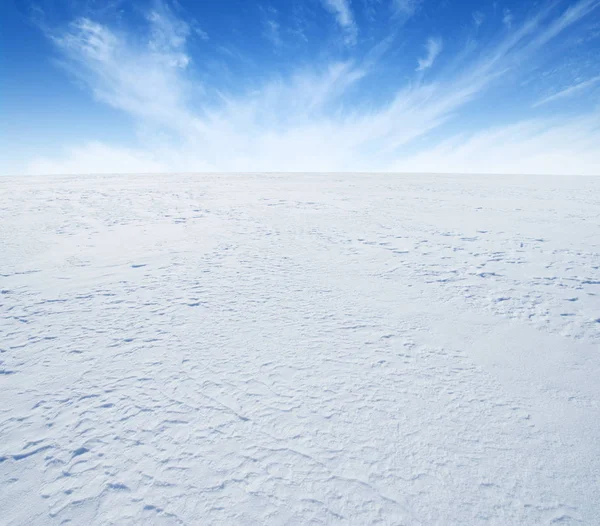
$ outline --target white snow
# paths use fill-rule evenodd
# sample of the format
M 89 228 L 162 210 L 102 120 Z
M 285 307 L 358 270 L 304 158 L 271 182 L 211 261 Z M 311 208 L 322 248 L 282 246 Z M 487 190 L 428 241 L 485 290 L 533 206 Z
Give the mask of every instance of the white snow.
M 71 524 L 384 524 L 429 525 L 598 524 L 600 500 L 600 178 L 271 174 L 0 178 L 0 523 L 9 525 Z

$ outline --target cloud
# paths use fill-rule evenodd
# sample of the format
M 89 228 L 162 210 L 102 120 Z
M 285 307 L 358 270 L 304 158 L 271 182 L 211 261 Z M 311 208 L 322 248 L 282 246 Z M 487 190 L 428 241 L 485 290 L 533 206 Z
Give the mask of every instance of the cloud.
M 514 127 L 494 128 L 436 143 L 430 134 L 452 120 L 468 104 L 573 22 L 585 11 L 564 12 L 548 24 L 549 11 L 542 10 L 491 47 L 480 49 L 476 59 L 440 79 L 424 82 L 419 72 L 412 82 L 400 83 L 386 101 L 379 104 L 358 104 L 352 96 L 377 69 L 381 43 L 365 54 L 366 59 L 319 61 L 284 76 L 274 75 L 253 89 L 232 94 L 220 91 L 217 99 L 205 95 L 212 86 L 199 86 L 189 71 L 195 64 L 187 49 L 194 31 L 159 3 L 147 16 L 147 34 L 134 36 L 87 18 L 79 18 L 64 30 L 50 35 L 62 54 L 65 67 L 101 101 L 130 115 L 136 123 L 138 146 L 126 149 L 87 140 L 47 159 L 34 159 L 24 172 L 65 173 L 188 171 L 367 171 L 371 170 L 537 172 L 557 169 L 584 171 L 597 170 L 596 148 L 588 138 L 598 139 L 592 120 L 552 121 L 525 121 Z M 427 43 L 427 56 L 419 60 L 418 72 L 429 69 L 442 49 L 442 40 L 431 38 Z M 570 169 L 568 158 L 578 156 Z
M 473 13 L 473 21 L 476 27 L 480 27 L 483 23 L 485 19 L 485 15 L 480 11 L 477 11 Z
M 350 5 L 349 0 L 323 0 L 324 7 L 334 14 L 337 22 L 340 27 L 344 31 L 346 36 L 345 39 L 347 43 L 351 45 L 356 43 L 358 28 L 354 20 L 353 14 Z
M 423 0 L 392 0 L 392 7 L 396 15 L 402 15 L 407 18 L 413 16 L 420 8 L 422 4 Z
M 562 15 L 551 22 L 545 30 L 541 31 L 537 38 L 534 40 L 533 45 L 539 47 L 545 44 L 564 30 L 590 13 L 600 6 L 600 0 L 582 0 L 569 6 Z
M 168 171 L 170 167 L 155 158 L 151 153 L 104 144 L 96 141 L 69 148 L 60 155 L 53 159 L 35 159 L 28 165 L 26 173 L 34 175 L 50 175 L 101 173 L 154 173 Z
M 417 71 L 423 71 L 430 68 L 441 51 L 442 49 L 442 40 L 439 38 L 429 38 L 426 44 L 426 49 L 427 53 L 426 57 L 418 59 L 418 64 Z
M 151 120 L 165 126 L 183 130 L 190 127 L 192 118 L 185 109 L 186 86 L 181 73 L 192 61 L 184 49 L 188 32 L 186 25 L 178 21 L 173 22 L 158 12 L 151 12 L 148 17 L 149 35 L 143 45 L 129 40 L 126 36 L 86 18 L 77 19 L 71 24 L 66 32 L 52 37 L 56 45 L 63 53 L 65 66 L 78 80 L 87 85 L 96 99 L 142 120 Z
M 536 174 L 561 175 L 600 175 L 600 115 L 594 115 L 562 121 L 547 119 L 525 120 L 515 124 L 487 129 L 471 135 L 458 135 L 417 153 L 389 162 L 365 162 L 365 157 L 353 155 L 347 148 L 348 144 L 356 144 L 352 137 L 342 133 L 339 141 L 331 142 L 332 134 L 341 133 L 336 127 L 310 126 L 290 130 L 281 135 L 273 133 L 261 136 L 254 144 L 256 151 L 230 157 L 226 165 L 209 162 L 202 155 L 194 156 L 192 151 L 170 149 L 152 152 L 116 147 L 96 142 L 86 143 L 66 151 L 59 158 L 34 160 L 25 173 L 42 175 L 48 174 L 133 173 L 237 171 L 241 172 L 288 171 L 307 172 L 358 171 L 416 173 Z
M 537 107 L 558 100 L 570 97 L 574 95 L 582 92 L 590 88 L 594 85 L 600 82 L 600 74 L 587 80 L 574 85 L 568 87 L 558 92 L 544 98 L 536 102 L 532 107 Z
M 436 173 L 529 174 L 568 175 L 600 175 L 600 151 L 595 145 L 600 144 L 600 114 L 596 113 L 590 116 L 574 118 L 565 122 L 554 119 L 544 119 L 526 120 L 511 125 L 493 128 L 468 136 L 460 135 L 446 140 L 434 148 L 430 148 L 390 165 L 388 170 L 405 172 L 418 171 Z
M 150 50 L 160 54 L 176 56 L 179 60 L 183 59 L 183 63 L 175 65 L 183 65 L 184 68 L 189 62 L 189 57 L 183 52 L 188 38 L 190 34 L 190 28 L 188 24 L 174 16 L 173 14 L 165 4 L 156 3 L 151 11 L 147 14 L 147 18 L 150 24 L 150 36 L 148 44 Z M 205 33 L 201 32 L 202 38 L 206 38 Z
M 274 19 L 267 19 L 264 23 L 265 25 L 264 34 L 266 37 L 276 48 L 281 46 L 282 42 L 280 34 L 280 26 L 278 22 Z
M 506 27 L 510 29 L 512 26 L 513 20 L 513 16 L 510 10 L 511 9 L 505 8 L 503 11 L 503 20 L 502 18 L 503 23 Z
M 263 36 L 277 49 L 281 47 L 283 43 L 281 36 L 281 27 L 279 21 L 279 13 L 277 9 L 272 6 L 262 7 L 261 5 L 260 10 L 262 14 L 263 22 Z

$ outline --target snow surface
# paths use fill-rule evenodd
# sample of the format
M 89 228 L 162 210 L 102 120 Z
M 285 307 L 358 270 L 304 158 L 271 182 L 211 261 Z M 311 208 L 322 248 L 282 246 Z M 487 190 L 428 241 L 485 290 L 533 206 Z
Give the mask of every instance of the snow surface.
M 423 524 L 599 524 L 600 500 L 600 178 L 279 174 L 275 175 L 205 175 L 0 178 L 0 522 L 4 524 Z

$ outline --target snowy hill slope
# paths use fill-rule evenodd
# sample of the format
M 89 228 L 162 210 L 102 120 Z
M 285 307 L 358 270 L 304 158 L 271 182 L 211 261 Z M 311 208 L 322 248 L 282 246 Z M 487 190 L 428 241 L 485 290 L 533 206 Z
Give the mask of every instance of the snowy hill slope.
M 5 524 L 188 524 L 595 524 L 600 509 L 600 178 L 586 178 L 278 174 L 0 178 L 0 523 Z

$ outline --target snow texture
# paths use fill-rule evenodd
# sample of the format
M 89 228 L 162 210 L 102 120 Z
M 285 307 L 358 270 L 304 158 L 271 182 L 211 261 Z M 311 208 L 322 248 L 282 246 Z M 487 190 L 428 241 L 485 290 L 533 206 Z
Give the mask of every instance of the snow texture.
M 0 522 L 6 525 L 211 524 L 378 524 L 435 525 L 598 524 L 600 507 L 600 178 L 271 174 L 4 178 L 0 180 Z

